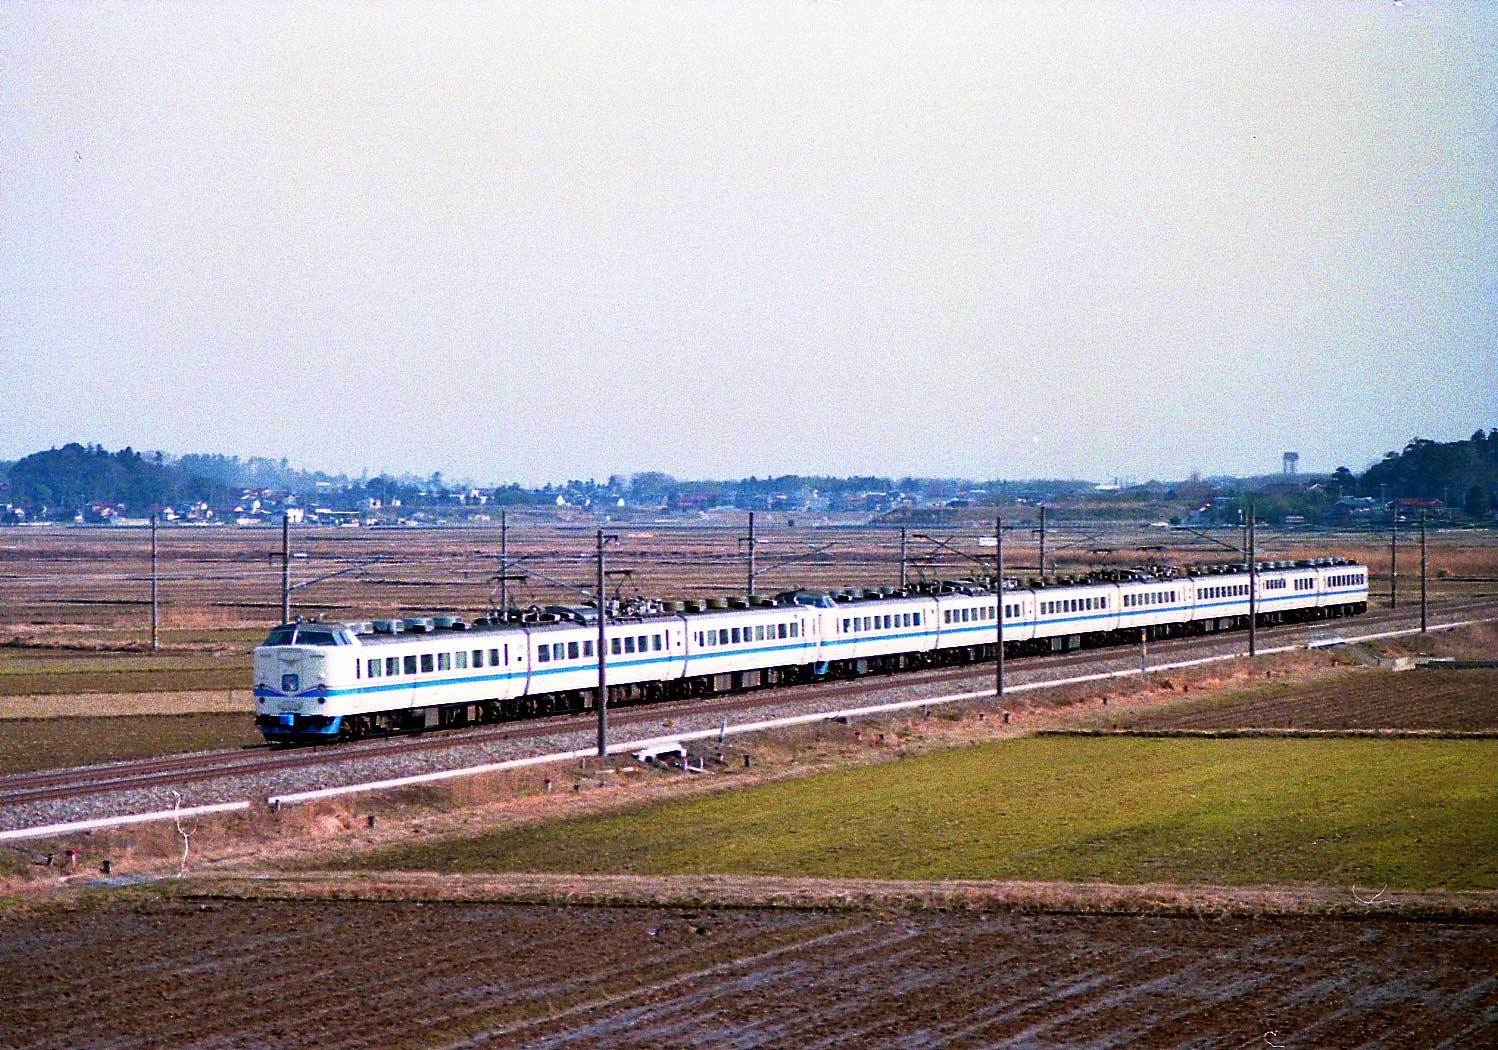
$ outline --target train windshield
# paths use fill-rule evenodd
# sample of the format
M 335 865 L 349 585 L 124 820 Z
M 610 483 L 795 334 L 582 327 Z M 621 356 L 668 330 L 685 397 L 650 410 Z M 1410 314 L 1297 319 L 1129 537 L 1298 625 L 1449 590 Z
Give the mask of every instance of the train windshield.
M 338 632 L 322 627 L 315 628 L 304 626 L 286 626 L 274 629 L 264 642 L 262 647 L 298 645 L 309 646 L 333 646 L 350 643 Z

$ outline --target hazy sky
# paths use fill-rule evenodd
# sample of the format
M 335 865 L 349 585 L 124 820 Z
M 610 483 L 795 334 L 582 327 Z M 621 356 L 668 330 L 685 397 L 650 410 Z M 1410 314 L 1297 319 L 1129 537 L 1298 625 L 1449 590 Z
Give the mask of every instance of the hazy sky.
M 1302 469 L 1359 468 L 1415 435 L 1454 440 L 1498 419 L 1498 5 L 1408 3 L 547 3 L 508 4 L 6 3 L 0 12 L 0 459 L 75 439 L 138 448 L 285 456 L 301 466 L 536 482 L 658 468 L 685 477 L 808 472 L 996 476 L 1153 476 L 1277 470 L 1281 450 L 1300 450 Z

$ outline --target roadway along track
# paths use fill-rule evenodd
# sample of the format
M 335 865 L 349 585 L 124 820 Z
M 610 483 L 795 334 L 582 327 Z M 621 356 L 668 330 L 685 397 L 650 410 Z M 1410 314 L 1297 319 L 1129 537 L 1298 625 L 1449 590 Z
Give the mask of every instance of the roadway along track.
M 285 751 L 262 748 L 173 756 L 95 767 L 0 776 L 0 807 L 206 780 L 438 750 L 493 740 L 516 740 L 589 730 L 596 724 L 594 714 L 587 713 L 408 737 L 402 736 Z M 981 687 L 993 681 L 992 663 L 759 690 L 704 700 L 611 709 L 610 722 L 614 728 L 657 721 L 665 714 L 676 716 L 725 714 L 807 700 L 830 700 L 856 695 L 866 702 L 871 692 L 946 683 Z M 1418 609 L 1378 610 L 1353 619 L 1260 628 L 1262 647 L 1299 644 L 1327 636 L 1364 635 L 1418 624 Z M 1010 658 L 1008 682 L 1016 684 L 1126 667 L 1134 660 L 1135 649 L 1117 646 L 1042 657 Z M 1243 650 L 1247 634 L 1238 632 L 1156 641 L 1149 646 L 1151 664 Z M 1495 610 L 1490 598 L 1442 604 L 1435 611 L 1454 618 Z

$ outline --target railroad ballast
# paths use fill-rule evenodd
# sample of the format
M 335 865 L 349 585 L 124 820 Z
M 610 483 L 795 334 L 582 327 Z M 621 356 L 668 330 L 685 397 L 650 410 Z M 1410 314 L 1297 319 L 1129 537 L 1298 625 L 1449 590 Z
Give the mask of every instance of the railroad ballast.
M 996 592 L 990 581 L 958 580 L 898 589 L 782 592 L 779 596 L 675 602 L 635 599 L 611 603 L 605 628 L 609 704 L 652 701 L 993 659 L 1000 615 L 1005 655 L 1047 652 L 1244 627 L 1250 612 L 1249 581 L 1256 580 L 1255 608 L 1262 624 L 1356 615 L 1367 609 L 1367 567 L 1328 557 L 1291 562 L 1219 565 L 1183 572 L 1165 569 L 1116 571 L 1052 580 L 1009 581 Z M 256 719 L 262 734 L 271 742 L 304 743 L 584 711 L 597 700 L 597 608 L 592 605 L 537 607 L 473 619 L 443 616 L 338 623 L 300 622 L 278 625 L 254 652 Z

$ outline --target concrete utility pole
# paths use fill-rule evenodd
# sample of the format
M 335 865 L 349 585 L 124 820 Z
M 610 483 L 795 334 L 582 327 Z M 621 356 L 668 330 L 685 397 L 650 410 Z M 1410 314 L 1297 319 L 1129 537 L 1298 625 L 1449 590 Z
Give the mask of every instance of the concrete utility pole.
M 747 562 L 747 585 L 746 592 L 749 597 L 753 597 L 755 593 L 755 548 L 756 544 L 755 529 L 755 513 L 751 510 L 748 515 Z
M 507 619 L 509 606 L 508 595 L 508 579 L 509 573 L 507 539 L 507 511 L 500 510 L 500 550 L 501 570 L 499 582 L 500 586 L 500 607 L 502 615 Z
M 996 594 L 996 655 L 995 674 L 996 696 L 1001 698 L 1004 693 L 1004 652 L 1003 641 L 1004 603 L 1004 561 L 1002 541 L 1002 516 L 995 516 L 995 542 L 997 575 L 995 588 Z
M 1420 598 L 1421 604 L 1420 627 L 1421 633 L 1426 633 L 1428 628 L 1427 557 L 1427 515 L 1426 510 L 1422 508 L 1420 520 Z
M 158 578 L 158 546 L 157 535 L 158 515 L 153 513 L 150 520 L 151 526 L 151 652 L 158 652 L 159 644 Z
M 283 512 L 282 547 L 282 624 L 290 622 L 290 596 L 291 592 L 290 577 L 290 566 L 291 558 L 289 534 L 289 513 Z
M 1045 504 L 1041 504 L 1039 508 L 1039 575 L 1046 576 L 1046 521 L 1047 509 Z
M 900 530 L 900 560 L 899 587 L 903 591 L 907 588 L 907 529 L 903 526 Z
M 1397 607 L 1397 583 L 1398 579 L 1397 560 L 1398 516 L 1398 501 L 1396 497 L 1393 506 L 1393 511 L 1391 515 L 1391 609 Z
M 1248 507 L 1247 538 L 1247 552 L 1250 580 L 1249 611 L 1249 657 L 1256 656 L 1257 626 L 1257 574 L 1255 508 L 1251 500 Z

